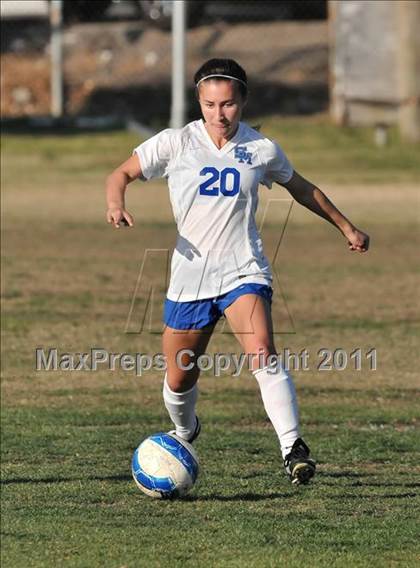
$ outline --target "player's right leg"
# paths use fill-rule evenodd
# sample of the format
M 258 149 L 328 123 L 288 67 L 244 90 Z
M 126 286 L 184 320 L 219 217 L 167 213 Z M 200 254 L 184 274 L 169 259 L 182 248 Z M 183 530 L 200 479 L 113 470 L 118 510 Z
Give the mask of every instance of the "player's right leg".
M 180 437 L 192 443 L 200 432 L 200 422 L 195 413 L 195 408 L 198 395 L 197 382 L 200 371 L 196 364 L 197 358 L 205 352 L 215 324 L 200 329 L 182 330 L 175 329 L 167 326 L 163 334 L 163 352 L 166 358 L 167 370 L 164 382 L 163 394 L 165 406 L 175 427 L 175 433 Z

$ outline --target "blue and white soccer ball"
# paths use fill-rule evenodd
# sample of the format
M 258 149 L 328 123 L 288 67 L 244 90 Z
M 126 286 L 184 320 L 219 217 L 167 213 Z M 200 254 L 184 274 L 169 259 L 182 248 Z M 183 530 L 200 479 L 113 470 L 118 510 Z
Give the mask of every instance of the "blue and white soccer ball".
M 191 444 L 172 434 L 160 432 L 152 435 L 144 440 L 134 452 L 132 460 L 132 475 L 137 486 L 146 494 L 154 498 L 169 499 L 184 496 L 191 490 L 197 478 L 199 469 L 197 454 Z

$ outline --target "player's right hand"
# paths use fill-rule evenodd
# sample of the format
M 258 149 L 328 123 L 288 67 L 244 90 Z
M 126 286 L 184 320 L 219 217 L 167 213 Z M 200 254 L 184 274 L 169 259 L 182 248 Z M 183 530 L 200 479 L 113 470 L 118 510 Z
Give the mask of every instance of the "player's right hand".
M 124 209 L 120 208 L 109 208 L 106 215 L 107 221 L 108 223 L 113 225 L 117 230 L 121 226 L 127 226 L 132 227 L 134 224 L 134 220 L 132 216 Z

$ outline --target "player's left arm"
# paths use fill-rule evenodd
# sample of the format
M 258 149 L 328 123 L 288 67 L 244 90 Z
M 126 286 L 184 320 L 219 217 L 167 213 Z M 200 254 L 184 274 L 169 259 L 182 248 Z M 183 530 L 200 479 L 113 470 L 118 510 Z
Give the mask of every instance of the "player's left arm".
M 291 179 L 287 183 L 282 182 L 281 185 L 285 187 L 296 201 L 311 211 L 328 221 L 340 230 L 343 235 L 347 238 L 349 249 L 353 251 L 366 252 L 369 247 L 369 236 L 365 233 L 354 226 L 335 206 L 321 190 L 313 184 L 294 171 Z

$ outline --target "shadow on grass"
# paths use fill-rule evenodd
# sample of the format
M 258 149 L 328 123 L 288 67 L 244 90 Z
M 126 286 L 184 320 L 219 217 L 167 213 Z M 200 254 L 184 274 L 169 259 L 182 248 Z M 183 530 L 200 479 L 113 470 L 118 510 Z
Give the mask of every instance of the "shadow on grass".
M 282 499 L 294 497 L 294 493 L 269 493 L 265 494 L 249 493 L 240 493 L 242 494 L 230 495 L 218 495 L 214 494 L 202 496 L 198 495 L 188 495 L 183 498 L 183 501 L 188 502 L 194 502 L 217 501 L 223 502 L 240 501 L 250 501 L 254 502 L 267 500 L 278 499 Z
M 280 493 L 276 492 L 266 493 L 240 493 L 233 495 L 220 495 L 216 494 L 204 495 L 187 495 L 182 499 L 186 502 L 199 502 L 214 501 L 225 502 L 246 501 L 255 502 L 267 500 L 278 499 L 293 498 L 296 493 L 292 489 L 288 492 Z M 2 479 L 0 482 L 1 486 L 20 484 L 45 484 L 68 483 L 84 481 L 102 481 L 131 482 L 133 477 L 127 473 L 122 474 L 95 476 L 88 476 L 83 478 L 61 477 L 46 477 L 37 479 L 29 478 L 20 478 Z M 319 472 L 317 479 L 314 483 L 307 486 L 299 487 L 299 491 L 304 491 L 308 488 L 320 486 L 337 488 L 341 486 L 336 483 L 328 483 L 328 478 L 343 479 L 357 479 L 375 476 L 377 474 L 369 473 L 360 473 L 344 471 L 342 472 L 333 472 L 329 473 Z M 382 488 L 399 487 L 407 489 L 415 489 L 420 488 L 420 483 L 414 482 L 373 482 L 368 479 L 364 481 L 357 481 L 344 484 L 342 489 L 353 488 L 370 488 L 375 487 Z M 411 498 L 418 496 L 416 492 L 404 492 L 406 493 L 379 494 L 375 497 L 392 499 Z M 345 495 L 328 495 L 332 499 L 350 499 L 348 498 L 360 499 L 360 494 L 356 493 L 351 495 L 346 493 Z
M 41 484 L 58 483 L 69 482 L 92 481 L 132 481 L 132 476 L 128 474 L 117 474 L 119 475 L 103 476 L 90 476 L 82 478 L 62 477 L 50 477 L 34 479 L 35 478 L 19 478 L 3 479 L 0 481 L 0 485 L 27 484 Z
M 295 495 L 292 493 L 268 493 L 264 494 L 250 493 L 243 493 L 234 495 L 219 495 L 215 494 L 202 496 L 198 495 L 189 495 L 181 499 L 186 502 L 193 502 L 216 501 L 224 502 L 237 501 L 252 501 L 254 502 L 266 500 L 290 498 Z M 132 481 L 132 476 L 124 473 L 119 475 L 105 476 L 91 476 L 86 478 L 56 477 L 50 477 L 35 479 L 25 478 L 1 479 L 1 485 L 26 484 L 43 484 L 73 482 L 98 480 L 99 481 Z

